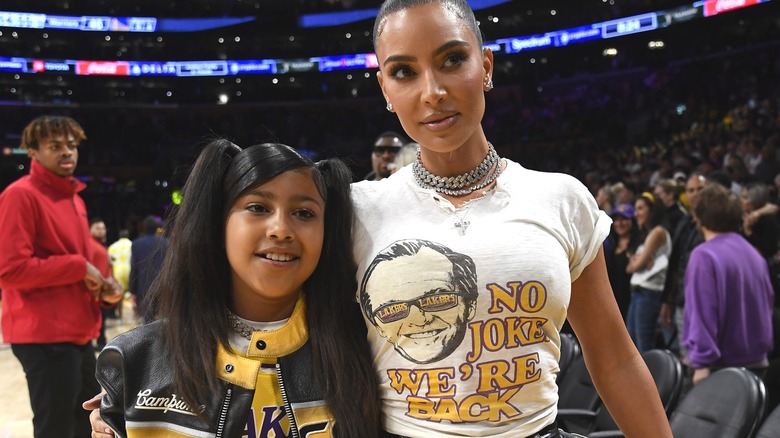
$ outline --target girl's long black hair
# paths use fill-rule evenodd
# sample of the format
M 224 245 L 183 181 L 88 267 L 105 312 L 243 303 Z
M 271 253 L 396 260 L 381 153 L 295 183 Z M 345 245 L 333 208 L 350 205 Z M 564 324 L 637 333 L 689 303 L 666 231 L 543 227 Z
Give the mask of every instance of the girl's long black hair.
M 150 292 L 156 318 L 168 319 L 162 335 L 173 358 L 175 390 L 192 406 L 203 405 L 218 386 L 214 370 L 218 342 L 228 346 L 229 327 L 225 315 L 230 302 L 231 276 L 225 249 L 225 226 L 228 213 L 235 200 L 247 191 L 287 171 L 311 168 L 318 189 L 325 200 L 325 235 L 319 263 L 303 287 L 307 302 L 307 319 L 313 352 L 313 370 L 322 386 L 326 402 L 336 421 L 336 430 L 341 437 L 376 436 L 380 428 L 378 385 L 365 334 L 365 325 L 354 301 L 356 285 L 351 236 L 353 209 L 349 194 L 352 175 L 345 164 L 335 159 L 315 163 L 288 146 L 274 143 L 261 144 L 242 149 L 226 140 L 218 139 L 208 144 L 198 157 L 182 190 L 183 202 L 169 214 L 169 245 L 161 271 Z

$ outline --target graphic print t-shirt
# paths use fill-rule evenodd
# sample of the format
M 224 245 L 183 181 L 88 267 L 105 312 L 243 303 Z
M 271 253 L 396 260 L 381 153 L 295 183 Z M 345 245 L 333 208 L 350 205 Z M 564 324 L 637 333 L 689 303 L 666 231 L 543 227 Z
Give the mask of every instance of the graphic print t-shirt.
M 434 192 L 417 187 L 408 166 L 384 181 L 353 183 L 352 192 L 358 218 L 355 229 L 355 255 L 358 266 L 359 301 L 369 328 L 369 340 L 378 370 L 386 429 L 396 434 L 414 437 L 474 436 L 511 437 L 530 435 L 553 421 L 556 414 L 559 334 L 569 304 L 571 284 L 595 257 L 609 231 L 610 219 L 598 209 L 593 197 L 579 181 L 567 175 L 530 171 L 509 160 L 493 191 L 457 209 Z

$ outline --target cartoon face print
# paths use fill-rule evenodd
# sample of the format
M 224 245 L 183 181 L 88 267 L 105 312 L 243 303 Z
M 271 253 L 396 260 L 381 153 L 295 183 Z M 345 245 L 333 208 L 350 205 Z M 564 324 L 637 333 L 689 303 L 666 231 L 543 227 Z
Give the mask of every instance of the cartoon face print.
M 361 304 L 366 315 L 382 336 L 388 340 L 403 357 L 418 364 L 426 364 L 448 357 L 462 342 L 469 322 L 473 319 L 476 312 L 477 284 L 475 267 L 472 259 L 433 242 L 421 240 L 407 240 L 396 242 L 378 254 L 368 268 L 361 287 Z

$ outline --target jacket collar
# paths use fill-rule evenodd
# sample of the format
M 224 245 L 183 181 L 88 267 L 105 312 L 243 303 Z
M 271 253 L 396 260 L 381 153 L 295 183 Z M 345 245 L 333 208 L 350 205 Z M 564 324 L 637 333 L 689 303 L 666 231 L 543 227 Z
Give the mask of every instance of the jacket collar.
M 287 356 L 301 349 L 308 340 L 308 329 L 306 319 L 306 305 L 304 294 L 300 294 L 292 314 L 287 322 L 281 327 L 275 330 L 253 332 L 247 353 L 237 352 L 231 347 L 226 347 L 220 343 L 217 348 L 216 368 L 218 378 L 225 381 L 247 388 L 254 388 L 262 361 L 257 359 L 277 359 L 283 356 Z M 262 350 L 257 346 L 262 345 Z
M 287 322 L 281 327 L 275 330 L 253 332 L 252 338 L 250 342 L 247 354 L 249 357 L 270 358 L 276 358 L 287 355 L 301 348 L 308 339 L 308 329 L 306 321 L 306 303 L 304 298 L 304 294 L 300 294 L 297 301 L 293 312 Z M 262 345 L 262 349 L 257 347 Z
M 72 196 L 86 188 L 86 185 L 72 176 L 66 177 L 62 177 L 47 169 L 36 160 L 31 158 L 30 175 L 32 179 L 50 188 L 63 195 Z

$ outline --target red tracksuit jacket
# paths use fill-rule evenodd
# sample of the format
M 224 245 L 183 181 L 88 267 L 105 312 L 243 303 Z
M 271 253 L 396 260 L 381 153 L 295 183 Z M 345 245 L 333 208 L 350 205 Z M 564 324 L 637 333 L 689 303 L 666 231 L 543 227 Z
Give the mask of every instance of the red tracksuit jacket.
M 74 177 L 63 178 L 46 169 L 35 160 L 31 160 L 30 174 L 21 178 L 10 185 L 0 194 L 0 286 L 2 290 L 2 330 L 4 343 L 51 343 L 68 342 L 83 345 L 98 336 L 101 318 L 100 307 L 83 281 L 90 253 L 88 242 L 90 238 L 85 203 L 77 193 L 87 187 Z

